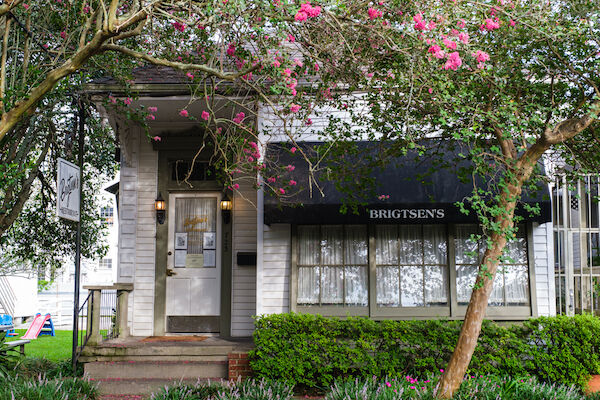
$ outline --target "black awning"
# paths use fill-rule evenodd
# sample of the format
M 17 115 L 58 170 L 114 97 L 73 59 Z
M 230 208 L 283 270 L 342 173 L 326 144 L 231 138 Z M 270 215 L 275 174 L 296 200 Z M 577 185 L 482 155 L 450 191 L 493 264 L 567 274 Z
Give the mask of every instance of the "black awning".
M 383 166 L 378 166 L 360 156 L 379 151 L 377 142 L 357 142 L 345 161 L 326 159 L 321 162 L 321 168 L 318 172 L 320 191 L 313 186 L 311 194 L 308 177 L 308 165 L 299 154 L 290 152 L 292 146 L 288 143 L 270 143 L 267 148 L 267 159 L 276 160 L 278 165 L 293 165 L 295 169 L 278 179 L 285 181 L 292 179 L 297 182 L 291 193 L 286 193 L 285 203 L 275 196 L 266 194 L 264 199 L 265 223 L 329 224 L 360 223 L 476 223 L 477 219 L 473 211 L 468 214 L 461 213 L 455 204 L 462 201 L 472 193 L 473 183 L 459 180 L 459 170 L 469 167 L 469 163 L 459 156 L 460 151 L 436 140 L 431 140 L 432 151 L 436 152 L 436 158 L 421 157 L 409 152 L 406 156 L 394 158 Z M 333 181 L 326 179 L 329 171 L 363 163 L 373 167 L 369 176 L 374 182 L 372 190 L 366 190 L 362 193 L 352 193 L 353 198 L 363 204 L 355 211 L 340 212 L 346 193 L 339 191 Z M 520 203 L 516 212 L 526 220 L 543 223 L 551 221 L 551 208 L 548 187 L 541 183 L 536 190 L 524 191 L 521 202 L 541 207 L 538 215 L 531 215 Z M 313 155 L 322 150 L 323 143 L 304 142 L 300 145 L 304 151 Z M 380 195 L 390 196 L 385 199 L 378 199 Z

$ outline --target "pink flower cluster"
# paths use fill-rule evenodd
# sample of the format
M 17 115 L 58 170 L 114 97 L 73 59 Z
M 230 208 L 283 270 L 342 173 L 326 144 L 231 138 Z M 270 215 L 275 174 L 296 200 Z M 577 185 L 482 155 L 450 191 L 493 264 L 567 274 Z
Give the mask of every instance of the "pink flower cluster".
M 377 197 L 380 200 L 387 200 L 391 197 L 388 195 L 382 194 Z
M 482 63 L 489 60 L 490 58 L 489 54 L 483 51 L 479 50 L 477 50 L 474 54 L 473 52 L 473 57 L 476 58 L 479 63 Z
M 423 18 L 422 14 L 418 14 L 413 17 L 413 21 L 415 22 L 414 27 L 417 30 L 421 31 L 426 29 L 427 27 L 426 23 L 423 19 Z
M 444 45 L 450 49 L 455 50 L 457 49 L 457 45 L 456 42 L 453 41 L 446 38 L 443 40 Z
M 301 4 L 300 8 L 297 12 L 295 16 L 295 21 L 304 21 L 309 18 L 313 18 L 319 16 L 321 12 L 321 7 L 317 6 L 313 7 L 310 3 L 310 0 L 305 3 Z
M 380 10 L 370 7 L 367 12 L 368 12 L 369 19 L 373 20 L 382 16 L 384 14 Z
M 227 51 L 226 51 L 229 56 L 234 56 L 235 54 L 236 48 L 234 44 L 232 43 L 230 43 L 228 47 Z
M 435 57 L 439 59 L 441 59 L 445 57 L 445 53 L 441 48 L 439 45 L 435 45 L 435 44 L 431 46 L 430 46 L 428 50 L 428 52 L 432 54 Z
M 241 124 L 245 117 L 245 113 L 244 112 L 240 112 L 233 118 L 233 122 L 235 122 L 237 124 Z
M 491 31 L 497 29 L 501 28 L 500 27 L 499 19 L 497 17 L 493 20 L 489 18 L 486 18 L 480 28 L 482 30 L 486 30 Z
M 181 23 L 177 21 L 172 24 L 173 26 L 177 31 L 184 32 L 186 28 L 186 25 Z
M 458 52 L 453 52 L 448 55 L 448 56 L 447 60 L 443 68 L 446 70 L 450 69 L 454 71 L 455 71 L 462 65 L 462 61 Z
M 292 113 L 296 113 L 300 110 L 301 106 L 297 104 L 292 103 L 290 106 L 290 110 Z

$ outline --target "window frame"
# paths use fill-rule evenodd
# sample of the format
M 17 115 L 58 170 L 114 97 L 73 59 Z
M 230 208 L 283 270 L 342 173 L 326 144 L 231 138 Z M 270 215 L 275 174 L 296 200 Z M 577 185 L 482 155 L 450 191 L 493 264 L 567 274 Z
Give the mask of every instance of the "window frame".
M 467 305 L 459 305 L 457 301 L 456 278 L 456 265 L 455 261 L 456 251 L 455 240 L 457 224 L 439 224 L 445 228 L 447 241 L 448 293 L 448 306 L 392 307 L 381 307 L 377 305 L 376 294 L 376 228 L 377 224 L 368 223 L 362 224 L 320 224 L 324 225 L 363 225 L 367 227 L 368 265 L 367 283 L 368 293 L 368 303 L 367 307 L 341 305 L 337 306 L 297 305 L 298 275 L 298 226 L 303 224 L 291 224 L 291 271 L 289 283 L 289 310 L 294 312 L 318 314 L 335 317 L 362 316 L 377 320 L 392 319 L 427 319 L 434 318 L 463 319 L 467 309 Z M 537 298 L 533 241 L 533 222 L 528 222 L 524 224 L 526 231 L 525 237 L 526 241 L 528 275 L 529 281 L 529 306 L 487 306 L 486 317 L 496 320 L 522 320 L 537 316 Z

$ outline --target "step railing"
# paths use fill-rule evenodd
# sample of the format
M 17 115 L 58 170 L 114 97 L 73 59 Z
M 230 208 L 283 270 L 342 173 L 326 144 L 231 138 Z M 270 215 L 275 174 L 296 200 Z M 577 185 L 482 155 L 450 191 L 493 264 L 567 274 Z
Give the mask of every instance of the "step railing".
M 83 288 L 88 290 L 89 294 L 79 311 L 80 321 L 79 330 L 85 330 L 85 334 L 80 337 L 78 354 L 82 351 L 85 346 L 95 346 L 105 340 L 117 338 L 123 338 L 129 336 L 129 330 L 127 322 L 127 315 L 129 299 L 129 294 L 133 289 L 133 284 L 127 284 L 120 283 L 109 286 L 101 285 L 96 285 L 84 286 Z
M 0 309 L 1 307 L 0 313 L 7 314 L 13 316 L 14 315 L 16 300 L 16 296 L 7 278 L 3 276 L 0 276 Z

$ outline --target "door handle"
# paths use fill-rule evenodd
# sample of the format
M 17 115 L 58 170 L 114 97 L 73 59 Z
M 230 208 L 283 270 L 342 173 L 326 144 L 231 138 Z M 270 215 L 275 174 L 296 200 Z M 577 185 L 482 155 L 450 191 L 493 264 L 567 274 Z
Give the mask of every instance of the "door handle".
M 172 253 L 171 251 L 167 251 L 169 252 L 167 253 L 169 256 L 173 254 Z
M 166 275 L 168 276 L 172 276 L 177 275 L 177 273 L 171 269 L 167 269 L 166 271 Z

